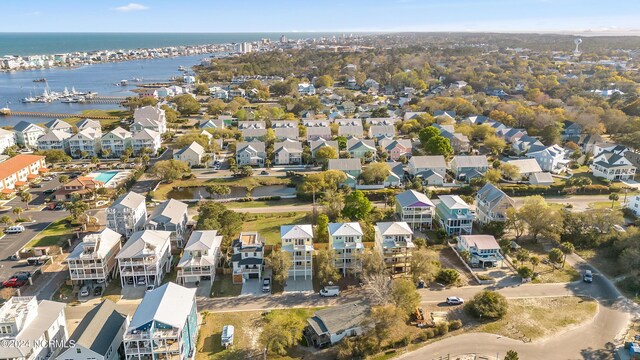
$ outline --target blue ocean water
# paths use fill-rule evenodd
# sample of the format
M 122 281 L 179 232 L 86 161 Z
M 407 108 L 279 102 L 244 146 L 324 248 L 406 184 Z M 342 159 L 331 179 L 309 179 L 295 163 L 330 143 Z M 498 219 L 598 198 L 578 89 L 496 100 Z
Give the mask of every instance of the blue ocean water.
M 330 33 L 0 33 L 0 56 L 7 55 L 26 55 L 49 54 L 92 51 L 97 50 L 108 50 L 150 48 L 170 46 L 215 44 L 257 41 L 264 38 L 268 38 L 272 40 L 279 40 L 281 35 L 285 35 L 289 39 L 313 38 L 337 36 L 342 34 Z

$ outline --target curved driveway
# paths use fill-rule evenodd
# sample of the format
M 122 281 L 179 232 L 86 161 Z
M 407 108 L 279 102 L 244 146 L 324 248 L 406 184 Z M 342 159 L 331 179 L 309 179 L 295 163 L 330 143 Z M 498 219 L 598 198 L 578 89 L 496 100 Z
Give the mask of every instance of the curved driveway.
M 517 351 L 520 359 L 556 359 L 560 360 L 575 359 L 602 359 L 604 354 L 610 354 L 617 344 L 625 331 L 631 316 L 636 316 L 640 313 L 636 304 L 625 298 L 605 276 L 597 274 L 590 265 L 583 263 L 577 265 L 578 270 L 592 269 L 595 275 L 593 283 L 589 284 L 578 282 L 563 284 L 535 285 L 526 285 L 495 289 L 510 298 L 573 295 L 591 296 L 599 302 L 599 311 L 592 321 L 542 341 L 528 343 L 487 333 L 470 333 L 447 338 L 400 357 L 406 360 L 422 360 L 437 359 L 448 356 L 453 359 L 459 355 L 474 353 L 492 359 L 499 355 L 501 360 L 508 349 Z M 469 295 L 478 291 L 478 287 L 468 288 Z M 467 288 L 452 291 L 466 293 Z M 443 291 L 442 296 L 448 296 L 450 291 Z M 423 297 L 423 301 L 430 301 Z

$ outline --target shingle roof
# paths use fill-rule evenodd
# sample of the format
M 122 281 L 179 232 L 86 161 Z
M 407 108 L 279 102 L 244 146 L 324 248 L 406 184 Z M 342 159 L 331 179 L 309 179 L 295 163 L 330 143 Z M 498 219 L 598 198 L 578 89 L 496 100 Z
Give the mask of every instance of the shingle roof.
M 159 251 L 169 242 L 171 233 L 170 231 L 148 230 L 134 232 L 116 257 L 117 259 L 136 258 L 145 257 L 153 254 L 160 255 Z
M 328 164 L 328 170 L 338 170 L 345 171 L 362 170 L 362 165 L 360 159 L 329 159 Z
M 40 126 L 24 121 L 20 121 L 20 122 L 13 126 L 14 131 L 21 132 L 25 131 L 27 128 L 32 127 L 39 129 L 44 132 L 44 128 L 43 130 Z
M 517 166 L 520 170 L 520 174 L 525 174 L 538 172 L 542 172 L 539 163 L 535 159 L 531 158 L 529 159 L 522 159 L 510 160 L 506 163 L 511 164 Z
M 113 301 L 106 299 L 97 306 L 91 309 L 84 317 L 68 340 L 82 346 L 98 354 L 105 356 L 107 352 L 121 328 L 126 321 L 127 317 L 116 310 L 116 305 Z M 68 351 L 76 351 L 72 347 Z
M 195 152 L 200 155 L 204 154 L 205 153 L 205 149 L 199 143 L 194 141 L 189 145 L 184 147 L 175 153 L 174 155 L 179 155 L 183 154 L 186 150 L 191 150 Z
M 149 221 L 154 221 L 158 222 L 167 223 L 177 224 L 181 222 L 187 213 L 188 205 L 180 201 L 173 199 L 169 199 L 157 206 L 149 217 Z M 160 221 L 165 219 L 169 221 Z
M 330 223 L 328 226 L 330 236 L 362 236 L 363 232 L 359 223 L 357 222 L 349 222 L 347 223 Z
M 488 167 L 487 157 L 484 155 L 471 155 L 473 156 L 458 155 L 453 158 L 452 161 L 458 168 L 465 167 Z
M 376 224 L 376 225 L 381 235 L 413 235 L 413 232 L 410 227 L 406 222 L 380 222 Z
M 406 207 L 410 206 L 415 207 L 419 206 L 422 207 L 434 207 L 433 203 L 425 194 L 418 192 L 414 190 L 408 190 L 403 192 L 396 195 L 396 200 L 400 205 L 402 207 Z
M 55 130 L 72 129 L 72 125 L 66 122 L 59 119 L 55 119 L 51 121 L 46 123 L 45 126 L 46 127 L 51 130 Z
M 356 327 L 363 326 L 369 315 L 370 307 L 363 302 L 353 302 L 321 310 L 316 311 L 313 317 L 307 320 L 309 324 L 318 335 L 328 333 L 333 334 Z
M 436 155 L 434 156 L 413 156 L 409 161 L 409 163 L 414 165 L 415 168 L 446 168 L 446 161 L 443 155 Z

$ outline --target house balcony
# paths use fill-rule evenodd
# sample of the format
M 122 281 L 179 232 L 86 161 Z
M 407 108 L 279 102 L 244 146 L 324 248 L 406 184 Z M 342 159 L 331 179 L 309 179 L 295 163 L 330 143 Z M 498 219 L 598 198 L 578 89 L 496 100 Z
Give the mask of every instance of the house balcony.
M 198 276 L 212 276 L 215 272 L 213 268 L 202 268 L 198 269 L 190 268 L 185 268 L 183 269 L 178 269 L 177 276 L 177 277 Z

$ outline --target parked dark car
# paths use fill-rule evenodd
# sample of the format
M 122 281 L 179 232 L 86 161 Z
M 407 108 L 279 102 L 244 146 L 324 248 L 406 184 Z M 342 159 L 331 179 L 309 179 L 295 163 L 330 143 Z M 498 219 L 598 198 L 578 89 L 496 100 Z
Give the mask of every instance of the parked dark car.
M 102 293 L 102 287 L 100 286 L 96 286 L 94 289 L 94 296 L 100 296 Z
M 43 186 L 44 185 L 39 183 L 37 184 L 31 184 L 30 187 L 33 188 L 42 188 Z
M 2 283 L 3 288 L 4 287 L 20 287 L 26 284 L 31 276 L 31 273 L 26 271 L 22 271 L 24 272 L 19 272 L 15 273 L 12 277 Z

